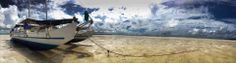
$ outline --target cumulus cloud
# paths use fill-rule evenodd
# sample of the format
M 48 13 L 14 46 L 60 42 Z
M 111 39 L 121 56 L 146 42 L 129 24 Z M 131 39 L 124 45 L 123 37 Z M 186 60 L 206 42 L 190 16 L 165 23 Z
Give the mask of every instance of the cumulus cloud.
M 199 37 L 222 38 L 236 38 L 234 31 L 236 31 L 235 24 L 231 23 L 227 23 L 223 21 L 212 18 L 218 17 L 216 16 L 209 11 L 213 10 L 205 6 L 204 2 L 217 2 L 215 3 L 223 2 L 230 3 L 230 7 L 236 5 L 228 2 L 231 0 L 135 0 L 135 2 L 132 0 L 83 0 L 85 1 L 79 0 L 50 0 L 48 13 L 49 19 L 57 19 L 70 18 L 76 16 L 82 22 L 83 18 L 82 12 L 86 9 L 92 9 L 90 14 L 95 22 L 93 28 L 99 33 L 114 33 L 119 34 L 142 35 L 148 35 L 171 36 L 184 36 Z M 12 24 L 12 25 L 21 20 L 27 18 L 27 9 L 23 8 L 25 9 L 19 11 L 16 6 L 13 5 L 8 8 L 0 8 L 1 12 L 0 13 L 0 26 L 4 26 Z M 44 8 L 44 5 L 41 3 L 36 5 L 32 6 L 32 14 L 31 18 L 38 19 L 45 19 L 45 15 L 44 10 L 39 10 Z M 229 18 L 231 19 L 222 19 L 231 22 L 236 19 Z M 197 7 L 190 7 L 196 4 L 200 5 Z M 74 11 L 69 12 L 73 9 Z M 12 12 L 5 12 L 10 11 Z M 231 1 L 234 2 L 236 1 Z
M 125 6 L 128 9 L 124 10 L 118 7 L 114 7 L 97 11 L 93 13 L 92 12 L 92 16 L 97 17 L 99 17 L 94 19 L 97 21 L 94 26 L 96 27 L 97 31 L 100 31 L 105 32 L 109 31 L 112 33 L 130 34 L 133 35 L 153 35 L 174 36 L 184 36 L 203 37 L 224 38 L 234 38 L 235 27 L 234 24 L 230 24 L 217 20 L 211 18 L 215 17 L 209 12 L 209 8 L 204 6 L 200 6 L 195 8 L 189 9 L 182 8 L 178 7 L 169 7 L 168 5 L 157 3 L 148 3 L 150 4 L 144 7 L 148 9 L 146 9 L 138 10 L 142 8 L 136 8 L 134 12 L 134 10 L 129 12 L 128 10 L 131 6 L 132 9 L 132 4 L 129 8 L 129 5 Z M 178 5 L 194 3 L 195 1 L 190 1 L 180 0 L 184 2 L 178 2 L 176 1 Z M 207 2 L 207 0 L 203 0 L 201 1 L 196 1 L 198 2 Z M 135 11 L 141 11 L 139 12 L 135 13 L 137 12 Z M 162 2 L 166 2 L 168 1 L 164 1 Z
M 0 26 L 9 28 L 10 26 L 11 28 L 12 24 L 15 24 L 18 20 L 19 19 L 18 15 L 18 11 L 16 6 L 12 5 L 13 6 L 9 6 L 9 8 L 0 8 L 0 19 L 1 17 L 0 22 Z

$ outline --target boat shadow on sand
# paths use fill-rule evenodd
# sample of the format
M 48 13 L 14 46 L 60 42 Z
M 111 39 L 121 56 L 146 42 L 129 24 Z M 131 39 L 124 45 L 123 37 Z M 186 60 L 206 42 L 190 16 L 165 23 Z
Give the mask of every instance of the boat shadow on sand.
M 24 57 L 26 58 L 23 59 L 24 58 L 20 58 L 22 59 L 25 61 L 22 63 L 62 63 L 65 56 L 70 54 L 77 55 L 77 56 L 78 59 L 83 58 L 90 57 L 93 55 L 90 53 L 77 50 L 72 50 L 75 48 L 77 48 L 82 49 L 78 47 L 81 46 L 86 46 L 87 48 L 87 45 L 67 45 L 62 47 L 54 48 L 56 49 L 46 50 L 42 50 L 42 51 L 31 49 L 23 45 L 16 42 L 14 42 L 10 40 L 6 40 L 6 41 L 8 44 L 8 45 L 12 47 L 14 51 L 15 51 Z M 89 45 L 88 47 L 90 47 Z

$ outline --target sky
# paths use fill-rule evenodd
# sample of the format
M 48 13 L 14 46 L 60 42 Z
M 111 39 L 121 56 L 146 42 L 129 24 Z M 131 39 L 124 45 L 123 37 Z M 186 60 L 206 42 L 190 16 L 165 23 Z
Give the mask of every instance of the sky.
M 71 18 L 75 15 L 82 23 L 83 17 L 83 13 L 86 9 L 90 12 L 90 16 L 92 17 L 95 22 L 93 25 L 93 27 L 97 33 L 108 34 L 114 34 L 137 35 L 141 35 L 164 36 L 173 36 L 196 37 L 219 38 L 233 39 L 236 38 L 235 32 L 236 32 L 236 0 L 49 0 L 48 11 L 49 19 L 58 19 Z M 28 17 L 27 4 L 28 0 L 0 0 L 0 27 L 7 28 L 11 28 L 15 24 Z M 30 18 L 42 20 L 45 19 L 45 11 L 44 0 L 31 0 L 31 16 Z

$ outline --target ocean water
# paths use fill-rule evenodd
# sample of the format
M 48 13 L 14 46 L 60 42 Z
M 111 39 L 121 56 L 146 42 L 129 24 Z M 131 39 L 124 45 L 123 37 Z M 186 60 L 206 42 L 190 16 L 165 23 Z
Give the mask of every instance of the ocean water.
M 0 32 L 0 35 L 4 35 L 9 34 L 9 32 Z
M 9 35 L 9 33 L 0 33 L 0 35 Z

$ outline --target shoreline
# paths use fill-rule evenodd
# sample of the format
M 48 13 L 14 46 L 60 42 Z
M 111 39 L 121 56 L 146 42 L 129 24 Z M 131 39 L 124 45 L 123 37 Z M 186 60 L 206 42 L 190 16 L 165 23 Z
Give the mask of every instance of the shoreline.
M 100 34 L 102 35 L 97 34 L 99 35 L 92 35 L 95 36 L 125 36 L 138 37 L 156 37 L 169 38 L 178 38 L 191 39 L 205 39 L 209 40 L 207 39 L 212 40 L 222 40 L 231 41 L 235 41 L 236 39 L 230 39 L 216 38 L 206 38 L 196 37 L 192 37 L 178 36 L 153 36 L 139 35 L 104 35 Z M 1 35 L 10 35 L 8 33 L 6 34 L 0 34 Z

